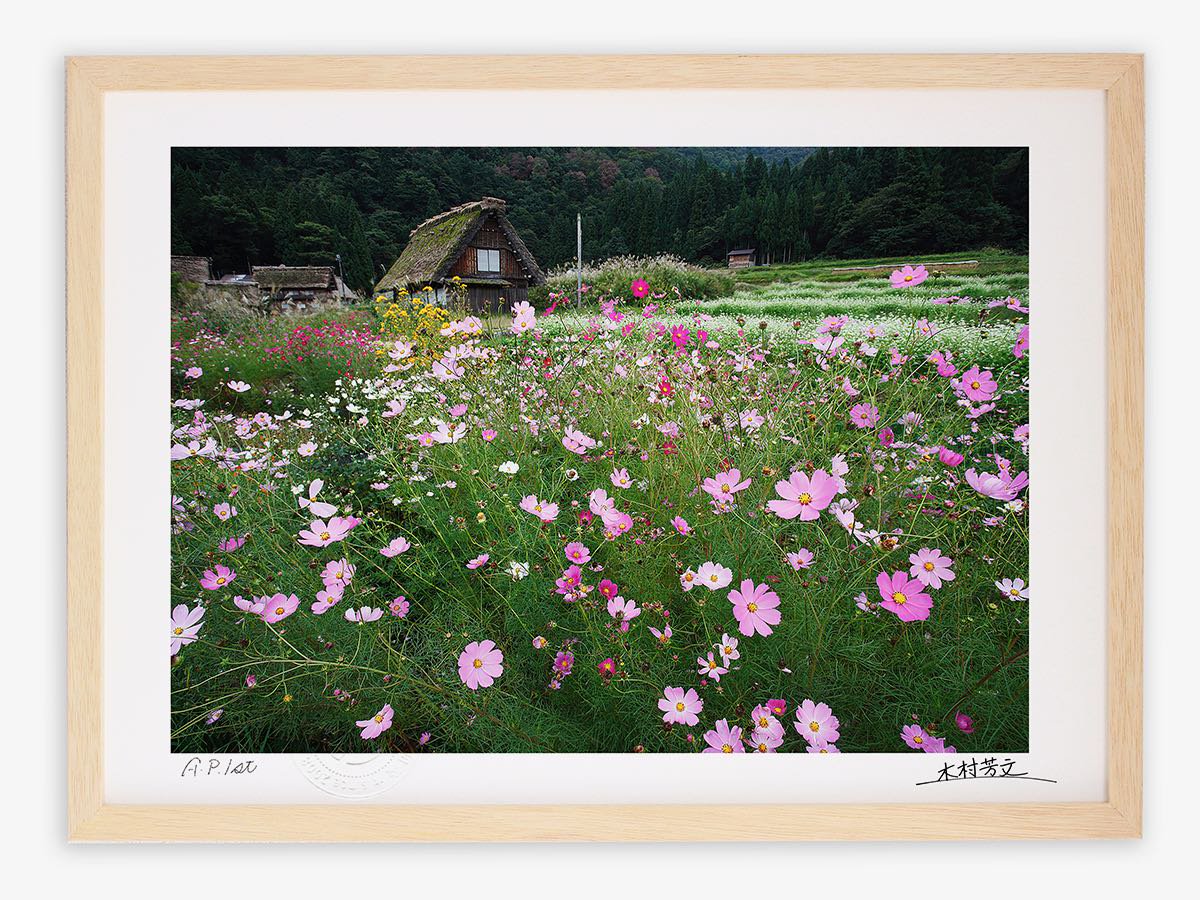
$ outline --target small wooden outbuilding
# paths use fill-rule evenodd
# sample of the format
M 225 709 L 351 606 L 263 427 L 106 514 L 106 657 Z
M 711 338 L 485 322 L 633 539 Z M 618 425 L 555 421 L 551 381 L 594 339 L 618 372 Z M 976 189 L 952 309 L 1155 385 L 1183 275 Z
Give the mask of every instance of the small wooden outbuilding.
M 506 202 L 497 198 L 486 197 L 461 205 L 426 220 L 414 229 L 402 254 L 375 287 L 375 292 L 394 294 L 402 289 L 414 293 L 431 286 L 439 302 L 445 302 L 451 280 L 457 277 L 466 287 L 470 310 L 476 314 L 496 312 L 528 299 L 528 287 L 545 283 L 545 276 L 531 253 L 505 215 Z
M 732 250 L 727 255 L 727 260 L 728 268 L 734 269 L 752 267 L 756 265 L 756 248 Z

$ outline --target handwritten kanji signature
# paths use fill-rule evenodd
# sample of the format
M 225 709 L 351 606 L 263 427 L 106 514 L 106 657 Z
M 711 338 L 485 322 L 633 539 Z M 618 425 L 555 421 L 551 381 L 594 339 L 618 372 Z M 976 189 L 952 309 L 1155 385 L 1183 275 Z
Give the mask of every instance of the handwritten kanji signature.
M 936 778 L 916 783 L 916 786 L 963 781 L 977 779 L 1015 779 L 1057 783 L 1056 779 L 1045 778 L 1031 775 L 1023 771 L 1015 771 L 1017 763 L 1011 759 L 998 759 L 994 757 L 986 757 L 981 760 L 972 757 L 968 759 L 946 762 L 941 766 Z

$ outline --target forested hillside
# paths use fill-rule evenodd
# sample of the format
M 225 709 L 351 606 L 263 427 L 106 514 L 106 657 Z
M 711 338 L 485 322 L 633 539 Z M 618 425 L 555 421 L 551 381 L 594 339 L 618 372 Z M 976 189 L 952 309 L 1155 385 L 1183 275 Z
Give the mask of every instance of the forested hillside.
M 340 252 L 349 284 L 367 289 L 401 252 L 411 229 L 424 219 L 454 205 L 489 194 L 509 201 L 508 216 L 545 269 L 575 258 L 575 213 L 584 214 L 584 259 L 595 260 L 619 254 L 670 252 L 696 262 L 718 262 L 734 247 L 757 247 L 760 259 L 781 262 L 810 258 L 909 255 L 992 246 L 1027 252 L 1028 152 L 1019 148 L 175 148 L 172 169 L 172 253 L 210 256 L 218 273 L 243 272 L 255 264 L 331 264 Z

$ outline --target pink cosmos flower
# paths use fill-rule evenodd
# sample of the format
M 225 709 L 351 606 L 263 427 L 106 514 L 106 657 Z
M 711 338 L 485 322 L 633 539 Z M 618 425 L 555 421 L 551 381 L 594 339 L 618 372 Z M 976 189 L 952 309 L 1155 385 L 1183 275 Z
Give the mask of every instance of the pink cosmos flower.
M 924 282 L 928 277 L 928 271 L 924 265 L 913 266 L 907 264 L 901 268 L 893 271 L 890 277 L 890 283 L 893 288 L 903 288 L 917 286 Z
M 700 565 L 695 574 L 695 582 L 703 585 L 711 591 L 721 590 L 732 582 L 732 570 L 714 562 L 709 561 Z
M 669 625 L 665 625 L 662 631 L 652 626 L 648 628 L 652 635 L 662 644 L 667 644 L 670 640 L 672 636 L 672 631 Z
M 664 688 L 664 697 L 658 700 L 658 707 L 663 713 L 663 721 L 669 724 L 680 724 L 690 727 L 699 723 L 698 714 L 703 710 L 704 704 L 695 690 L 691 688 L 673 687 Z
M 710 651 L 706 658 L 702 656 L 697 659 L 698 668 L 697 674 L 711 678 L 715 682 L 719 682 L 722 675 L 728 673 L 729 669 L 722 665 L 722 660 L 712 652 Z
M 775 490 L 782 499 L 768 501 L 767 507 L 782 519 L 789 520 L 799 517 L 800 521 L 810 521 L 818 519 L 820 511 L 829 506 L 838 491 L 838 480 L 823 469 L 818 469 L 810 476 L 803 472 L 793 472 L 787 480 L 781 480 L 775 484 Z
M 733 606 L 734 616 L 738 623 L 741 634 L 748 636 L 756 633 L 765 636 L 772 634 L 772 626 L 780 624 L 781 614 L 777 608 L 780 601 L 778 595 L 771 590 L 767 584 L 755 585 L 751 579 L 744 579 L 739 588 L 729 592 L 729 599 Z
M 364 720 L 356 721 L 356 725 L 362 729 L 361 736 L 364 740 L 372 740 L 377 738 L 392 726 L 393 716 L 393 707 L 389 704 L 385 704 L 374 717 Z
M 315 442 L 310 442 L 301 443 L 297 449 L 298 454 L 303 457 L 309 457 L 313 455 L 319 447 Z
M 1029 326 L 1025 325 L 1020 331 L 1012 350 L 1014 356 L 1018 358 L 1023 358 L 1030 350 Z
M 244 545 L 249 535 L 248 533 L 245 535 L 232 537 L 224 541 L 218 542 L 218 549 L 224 552 L 231 553 L 236 551 Z
M 523 497 L 520 503 L 520 509 L 537 516 L 544 523 L 552 522 L 557 516 L 559 512 L 558 505 L 549 501 L 539 500 L 537 496 L 532 494 Z
M 783 742 L 783 738 L 781 728 L 779 731 L 755 728 L 751 733 L 749 740 L 750 747 L 753 752 L 766 753 L 774 753 Z
M 218 564 L 211 570 L 205 570 L 200 581 L 201 587 L 210 590 L 216 590 L 227 586 L 237 579 L 237 573 L 227 567 Z
M 672 525 L 680 535 L 686 536 L 690 534 L 692 530 L 688 522 L 683 518 L 679 516 L 675 516 L 671 522 Z
M 213 507 L 213 513 L 220 521 L 226 521 L 238 515 L 237 509 L 227 502 L 218 504 Z
M 910 748 L 915 749 L 924 750 L 927 743 L 930 739 L 930 735 L 921 727 L 915 724 L 905 725 L 902 730 L 901 737 Z
M 796 571 L 809 568 L 815 557 L 812 551 L 801 547 L 798 551 L 786 554 L 787 561 L 792 567 Z
M 607 604 L 607 610 L 614 619 L 618 619 L 623 622 L 627 622 L 640 615 L 641 610 L 632 600 L 626 601 L 622 596 L 616 596 L 609 600 Z
M 834 743 L 826 741 L 818 740 L 809 744 L 806 748 L 806 752 L 811 753 L 823 754 L 840 753 L 840 751 Z
M 1004 471 L 999 474 L 987 473 L 976 473 L 974 468 L 966 469 L 965 478 L 969 485 L 980 494 L 988 498 L 1005 502 L 1015 499 L 1028 483 L 1028 475 L 1024 471 L 1015 477 Z
M 1029 601 L 1029 588 L 1022 578 L 1010 579 L 1006 578 L 995 582 L 995 584 L 1005 598 L 1012 601 Z
M 564 552 L 566 557 L 569 562 L 582 565 L 587 563 L 591 560 L 591 556 L 589 548 L 581 542 L 571 542 L 565 546 Z
M 979 402 L 986 402 L 992 400 L 997 388 L 997 384 L 990 371 L 981 371 L 978 366 L 974 366 L 962 373 L 960 385 L 963 394 L 972 401 Z
M 362 624 L 375 621 L 381 618 L 383 614 L 383 610 L 379 608 L 375 608 L 368 606 L 364 606 L 356 610 L 351 608 L 347 608 L 344 614 L 344 618 L 348 621 L 353 623 Z
M 749 487 L 752 479 L 742 479 L 740 471 L 735 468 L 719 473 L 714 477 L 704 479 L 702 486 L 703 490 L 719 501 L 732 501 L 735 494 Z
M 873 428 L 878 424 L 879 418 L 879 413 L 876 406 L 866 403 L 860 403 L 852 407 L 850 415 L 852 424 L 859 429 L 864 429 Z
M 589 449 L 593 449 L 597 446 L 597 442 L 589 436 L 578 430 L 567 426 L 564 436 L 561 441 L 564 448 L 578 455 L 585 455 Z
M 341 517 L 333 517 L 326 521 L 318 519 L 311 522 L 307 529 L 299 532 L 299 544 L 317 547 L 324 547 L 344 539 L 353 526 L 354 520 Z
M 538 635 L 532 639 L 532 646 L 537 650 L 543 649 L 548 643 L 546 639 L 542 636 Z
M 609 579 L 602 579 L 597 588 L 601 595 L 608 601 L 619 594 L 619 590 L 617 585 Z
M 552 666 L 556 674 L 564 677 L 571 674 L 574 662 L 574 655 L 568 651 L 559 651 L 556 656 Z
M 556 580 L 556 593 L 563 595 L 574 594 L 582 582 L 582 569 L 576 565 L 572 565 L 564 570 L 560 578 Z
M 782 699 L 769 699 L 766 703 L 767 707 L 774 716 L 782 716 L 786 714 L 787 706 L 787 702 Z
M 272 624 L 282 621 L 294 613 L 300 605 L 300 601 L 296 594 L 286 595 L 278 593 L 263 600 L 264 609 L 261 615 L 265 622 Z
M 401 536 L 394 539 L 385 547 L 380 549 L 380 553 L 386 557 L 392 558 L 405 552 L 412 547 L 408 540 Z
M 971 734 L 974 732 L 973 719 L 968 715 L 958 710 L 955 715 L 955 723 L 957 728 L 964 734 Z
M 737 726 L 730 726 L 725 718 L 715 722 L 714 729 L 704 733 L 704 738 L 708 746 L 702 751 L 706 753 L 745 753 L 742 743 L 741 728 Z
M 627 468 L 621 468 L 613 471 L 610 475 L 610 480 L 615 487 L 624 489 L 629 487 L 632 483 Z
M 726 663 L 739 659 L 741 654 L 738 649 L 739 643 L 738 639 L 733 637 L 726 633 L 722 633 L 721 641 L 714 647 L 722 659 Z
M 466 568 L 470 570 L 474 570 L 486 565 L 490 557 L 488 553 L 483 553 L 472 559 L 466 563 Z
M 322 519 L 332 516 L 337 512 L 337 506 L 325 502 L 316 500 L 317 495 L 324 485 L 323 480 L 317 479 L 308 485 L 307 497 L 301 495 L 298 499 L 298 504 L 301 509 L 308 509 L 311 514 Z
M 195 641 L 202 626 L 202 619 L 206 610 L 201 604 L 190 610 L 185 603 L 173 607 L 171 619 L 171 633 L 170 656 L 176 656 L 182 647 Z
M 954 580 L 956 576 L 952 569 L 953 559 L 943 556 L 939 549 L 921 548 L 918 552 L 909 556 L 910 565 L 910 574 L 926 586 L 936 589 L 941 589 L 943 581 Z
M 388 608 L 392 615 L 398 618 L 405 618 L 410 610 L 410 604 L 404 596 L 399 596 L 389 603 Z
M 634 297 L 640 299 L 644 298 L 650 293 L 650 285 L 644 280 L 640 278 L 635 280 L 631 284 L 631 292 Z
M 938 457 L 941 463 L 950 468 L 956 467 L 963 462 L 964 456 L 943 446 L 938 449 Z
M 356 567 L 343 558 L 332 561 L 325 566 L 321 574 L 322 580 L 327 589 L 337 586 L 343 588 L 349 585 L 356 571 Z
M 265 603 L 270 598 L 264 597 L 253 597 L 252 600 L 246 600 L 240 595 L 235 595 L 233 599 L 234 604 L 240 609 L 253 615 L 257 615 L 261 616 L 265 609 Z
M 318 591 L 315 602 L 310 607 L 312 614 L 321 615 L 337 604 L 342 599 L 344 588 L 339 584 L 335 584 L 323 590 Z
M 503 672 L 503 654 L 490 639 L 479 642 L 473 642 L 467 645 L 458 658 L 458 671 L 460 678 L 467 687 L 474 691 L 481 687 L 489 687 Z
M 896 571 L 890 576 L 883 571 L 876 577 L 877 585 L 882 601 L 879 605 L 883 608 L 895 613 L 903 622 L 928 620 L 933 602 L 921 581 L 910 579 L 903 571 Z
M 796 710 L 795 730 L 811 744 L 817 741 L 834 742 L 839 739 L 839 721 L 827 704 L 805 699 Z

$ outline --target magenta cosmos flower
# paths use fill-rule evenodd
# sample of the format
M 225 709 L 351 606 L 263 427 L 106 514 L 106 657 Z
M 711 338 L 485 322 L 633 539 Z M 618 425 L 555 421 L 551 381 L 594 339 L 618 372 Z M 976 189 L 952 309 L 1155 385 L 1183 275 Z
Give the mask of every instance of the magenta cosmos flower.
M 769 501 L 767 505 L 769 509 L 782 519 L 789 520 L 798 518 L 802 521 L 810 521 L 818 519 L 820 510 L 826 509 L 835 496 L 839 486 L 838 481 L 822 469 L 818 469 L 810 476 L 803 472 L 793 472 L 787 480 L 782 480 L 776 483 L 775 490 L 782 499 Z
M 714 729 L 704 733 L 704 739 L 709 746 L 704 749 L 703 753 L 745 753 L 741 738 L 741 728 L 737 726 L 730 726 L 725 718 L 715 722 Z
M 458 658 L 458 667 L 459 675 L 464 684 L 472 690 L 489 687 L 503 672 L 503 654 L 492 641 L 487 640 L 480 642 L 473 642 L 467 645 Z
M 668 686 L 664 690 L 664 697 L 658 700 L 658 707 L 663 713 L 663 721 L 670 724 L 680 724 L 691 727 L 699 723 L 698 714 L 703 710 L 704 704 L 694 689 Z
M 827 704 L 806 699 L 796 710 L 796 720 L 794 724 L 795 730 L 811 744 L 821 741 L 831 743 L 838 741 L 840 722 Z
M 300 601 L 296 594 L 286 595 L 278 593 L 264 600 L 264 606 L 261 614 L 264 621 L 273 624 L 285 619 L 294 613 L 299 606 Z
M 765 636 L 772 634 L 772 625 L 778 625 L 781 620 L 781 615 L 778 608 L 780 599 L 766 584 L 756 586 L 751 579 L 744 579 L 739 588 L 731 591 L 728 598 L 733 605 L 733 611 L 741 633 L 747 637 L 756 633 Z
M 591 560 L 591 556 L 589 548 L 581 542 L 572 542 L 567 544 L 564 550 L 564 554 L 569 562 L 582 565 L 587 563 Z
M 879 606 L 894 613 L 903 621 L 919 621 L 928 619 L 933 603 L 932 598 L 925 592 L 925 585 L 915 579 L 910 579 L 903 571 L 896 571 L 890 576 L 882 571 L 877 577 L 877 585 L 882 601 Z
M 850 415 L 852 423 L 856 428 L 861 429 L 873 428 L 879 422 L 879 415 L 877 407 L 873 405 L 865 403 L 859 403 L 852 408 Z
M 202 626 L 202 621 L 205 611 L 203 606 L 198 605 L 193 609 L 189 610 L 186 604 L 179 604 L 172 610 L 171 623 L 171 638 L 170 655 L 175 656 L 184 645 L 189 644 L 197 640 L 198 633 Z
M 631 292 L 633 296 L 639 299 L 645 298 L 650 293 L 650 286 L 645 280 L 638 278 L 631 283 Z
M 215 590 L 226 587 L 234 581 L 237 577 L 236 573 L 232 570 L 222 565 L 216 565 L 213 570 L 204 570 L 200 583 L 201 587 L 210 590 Z
M 974 366 L 962 373 L 961 382 L 962 392 L 971 400 L 977 402 L 985 402 L 992 400 L 997 388 L 997 383 L 990 371 L 981 371 L 978 366 Z
M 955 725 L 963 734 L 972 734 L 974 731 L 973 719 L 968 715 L 960 711 L 955 713 Z
M 355 725 L 362 729 L 361 736 L 364 740 L 373 740 L 391 727 L 393 718 L 393 709 L 390 704 L 385 704 L 374 717 L 364 720 L 356 721 Z
M 892 287 L 897 288 L 913 287 L 922 284 L 928 277 L 928 271 L 924 265 L 913 266 L 907 264 L 901 268 L 893 271 L 890 277 L 890 283 Z
M 936 589 L 941 589 L 943 581 L 955 580 L 955 575 L 951 568 L 953 564 L 953 559 L 943 556 L 939 549 L 921 548 L 918 552 L 909 556 L 910 565 L 910 575 L 926 586 Z

